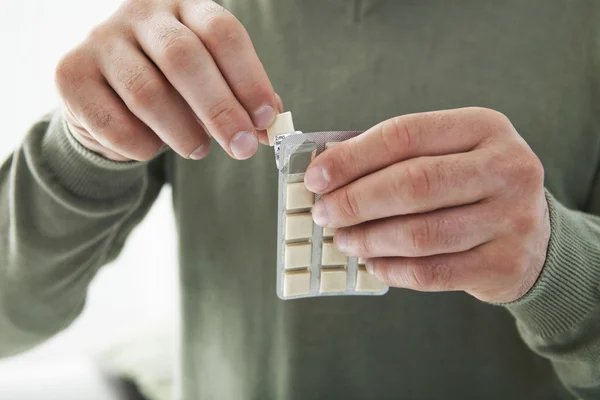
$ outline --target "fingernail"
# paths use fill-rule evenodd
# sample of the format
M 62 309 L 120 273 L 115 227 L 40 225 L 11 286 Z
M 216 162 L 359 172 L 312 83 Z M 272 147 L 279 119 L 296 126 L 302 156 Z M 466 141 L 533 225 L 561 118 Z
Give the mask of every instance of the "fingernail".
M 367 258 L 365 265 L 365 267 L 368 273 L 374 275 L 375 275 L 374 270 L 374 264 L 372 260 L 368 259 Z
M 321 192 L 325 190 L 328 186 L 329 182 L 329 176 L 325 170 L 325 169 L 320 166 L 314 166 L 309 168 L 306 172 L 304 177 L 305 185 L 309 191 L 314 192 Z
M 210 146 L 206 144 L 201 144 L 203 145 L 198 146 L 189 156 L 190 159 L 194 160 L 198 160 L 202 159 L 207 156 L 210 149 Z
M 327 209 L 326 205 L 324 201 L 319 201 L 313 206 L 312 211 L 312 215 L 314 222 L 318 225 L 322 227 L 327 227 L 330 223 Z
M 264 130 L 270 127 L 274 120 L 276 116 L 274 109 L 271 106 L 267 105 L 256 111 L 252 114 L 254 123 L 258 130 Z
M 348 251 L 348 246 L 347 235 L 345 231 L 343 230 L 337 230 L 334 237 L 334 242 L 339 251 L 343 253 L 347 253 Z
M 250 132 L 244 131 L 237 133 L 232 139 L 230 143 L 231 151 L 236 158 L 241 160 L 249 158 L 254 155 L 258 147 L 258 141 L 255 135 Z

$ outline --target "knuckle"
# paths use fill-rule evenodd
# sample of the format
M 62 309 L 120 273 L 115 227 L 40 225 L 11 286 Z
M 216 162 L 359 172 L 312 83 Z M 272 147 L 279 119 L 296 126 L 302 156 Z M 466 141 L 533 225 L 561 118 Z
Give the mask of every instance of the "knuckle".
M 166 91 L 165 84 L 160 79 L 147 77 L 145 73 L 144 75 L 136 77 L 134 73 L 129 80 L 131 84 L 128 90 L 132 107 L 139 108 L 150 109 L 155 107 L 161 97 L 163 97 Z
M 427 263 L 429 264 L 421 263 L 410 269 L 411 279 L 416 289 L 423 291 L 434 291 L 445 290 L 451 288 L 452 274 L 452 270 L 448 264 L 440 262 Z
M 352 229 L 348 232 L 348 236 L 354 238 L 355 247 L 357 252 L 359 256 L 366 257 L 371 257 L 374 253 L 374 248 L 371 235 L 369 233 L 366 229 Z
M 103 136 L 105 136 L 106 132 L 110 132 L 112 127 L 114 126 L 114 117 L 112 113 L 95 102 L 89 102 L 81 107 L 81 112 L 84 118 L 90 125 L 91 130 L 96 134 Z
M 420 200 L 424 200 L 436 194 L 438 186 L 439 174 L 436 169 L 423 163 L 412 163 L 406 166 L 406 174 L 405 187 L 408 192 L 407 194 L 407 199 L 416 205 L 418 205 Z
M 126 12 L 128 17 L 137 20 L 141 21 L 146 20 L 152 17 L 155 5 L 153 0 L 125 0 L 123 6 Z
M 67 54 L 58 62 L 54 75 L 56 84 L 60 90 L 61 90 L 70 86 L 74 83 L 79 80 L 80 75 L 78 65 L 81 61 L 81 57 L 74 51 Z
M 541 162 L 530 149 L 524 144 L 515 149 L 511 150 L 513 157 L 510 161 L 504 163 L 504 172 L 507 179 L 516 188 L 537 189 L 544 186 L 544 169 Z
M 218 102 L 210 107 L 207 112 L 207 117 L 206 124 L 215 127 L 226 127 L 234 124 L 237 118 L 237 114 L 234 106 L 230 100 L 225 99 Z
M 354 220 L 359 217 L 360 213 L 359 199 L 357 197 L 358 193 L 349 189 L 349 187 L 345 187 L 339 190 L 341 191 L 337 197 L 338 201 L 339 209 L 343 217 L 348 218 L 346 219 Z
M 204 28 L 206 33 L 206 41 L 211 47 L 226 50 L 238 50 L 244 45 L 244 32 L 238 20 L 231 14 L 223 8 L 219 7 L 211 10 L 205 17 L 205 24 Z
M 455 222 L 442 217 L 437 218 L 421 218 L 415 219 L 407 224 L 405 228 L 408 232 L 408 237 L 413 250 L 414 256 L 422 256 L 434 250 L 444 250 L 453 249 L 460 245 L 460 235 L 456 235 L 451 233 L 457 229 L 453 226 Z M 406 237 L 399 239 L 401 243 L 406 241 Z
M 506 115 L 499 111 L 493 109 L 482 107 L 468 107 L 467 110 L 470 111 L 472 117 L 482 121 L 486 121 L 491 124 L 495 126 L 499 126 L 512 125 L 509 119 Z
M 160 56 L 167 64 L 170 67 L 178 69 L 184 69 L 192 65 L 194 44 L 195 40 L 185 29 L 175 26 L 164 26 L 159 29 L 158 36 L 158 42 L 161 49 Z
M 117 75 L 117 80 L 119 84 L 123 86 L 127 92 L 135 92 L 143 83 L 148 77 L 148 73 L 149 71 L 147 67 L 138 64 L 121 70 Z
M 414 154 L 418 149 L 420 145 L 420 135 L 419 126 L 413 119 L 404 117 L 396 117 L 385 122 L 380 130 L 381 140 L 387 152 L 393 155 L 397 153 L 399 149 L 409 154 Z
M 524 162 L 523 162 L 521 167 L 524 181 L 527 185 L 536 188 L 543 187 L 544 177 L 544 169 L 541 161 L 529 151 L 527 152 L 530 153 Z
M 426 268 L 414 267 L 407 270 L 408 278 L 408 282 L 417 290 L 421 291 L 425 291 L 430 288 L 432 283 L 432 279 L 431 275 Z
M 434 231 L 431 226 L 427 221 L 421 221 L 423 222 L 413 223 L 407 227 L 408 234 L 413 252 L 415 256 L 423 254 L 432 246 L 433 240 Z
M 92 43 L 95 45 L 98 43 L 102 43 L 106 42 L 108 38 L 112 35 L 111 28 L 108 24 L 104 23 L 106 24 L 101 24 L 94 27 L 88 34 L 87 41 Z
M 432 276 L 432 280 L 435 290 L 443 290 L 452 289 L 453 270 L 447 263 L 441 262 L 434 262 L 429 267 L 430 273 Z
M 266 100 L 267 102 L 272 96 L 273 92 L 269 84 L 265 78 L 249 77 L 248 76 L 247 80 L 238 82 L 234 86 L 236 90 L 240 97 L 245 98 L 249 98 L 251 97 L 260 101 Z
M 513 216 L 512 223 L 514 231 L 518 234 L 524 235 L 532 232 L 536 230 L 538 226 L 539 222 L 539 216 L 527 209 L 520 212 Z
M 499 111 L 491 109 L 483 109 L 489 121 L 493 122 L 492 123 L 503 131 L 506 131 L 507 126 L 512 128 L 512 124 L 510 120 L 506 115 Z

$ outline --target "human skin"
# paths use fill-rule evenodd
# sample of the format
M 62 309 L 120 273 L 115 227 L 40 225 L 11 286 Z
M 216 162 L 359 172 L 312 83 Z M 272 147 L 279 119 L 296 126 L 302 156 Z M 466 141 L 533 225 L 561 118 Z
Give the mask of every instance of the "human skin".
M 543 268 L 550 234 L 549 218 L 544 186 L 544 171 L 540 161 L 515 129 L 507 117 L 497 111 L 481 108 L 458 109 L 401 116 L 381 123 L 359 136 L 330 148 L 312 162 L 305 176 L 305 184 L 309 190 L 324 195 L 313 207 L 313 218 L 320 226 L 338 228 L 334 240 L 339 249 L 349 255 L 366 258 L 368 270 L 389 286 L 425 291 L 464 291 L 483 301 L 498 303 L 512 302 L 522 297 L 534 284 Z
M 75 138 L 89 149 L 115 161 L 148 160 L 166 145 L 183 157 L 198 160 L 210 153 L 210 136 L 234 159 L 247 159 L 255 153 L 259 142 L 268 143 L 265 130 L 273 121 L 277 112 L 282 110 L 281 100 L 275 92 L 242 24 L 224 8 L 209 0 L 127 0 L 109 19 L 92 30 L 88 38 L 61 59 L 56 70 L 56 83 L 64 105 L 66 120 Z
M 313 217 L 319 225 L 339 228 L 334 239 L 337 246 L 348 255 L 366 257 L 369 270 L 388 285 L 426 291 L 463 290 L 486 302 L 511 302 L 523 296 L 533 286 L 544 264 L 550 230 L 541 163 L 504 115 L 489 109 L 468 108 L 401 116 L 379 124 L 362 135 L 327 150 L 312 163 L 304 180 L 311 191 L 325 195 L 313 207 Z M 56 82 L 64 104 L 66 120 L 75 138 L 89 149 L 115 161 L 149 160 L 166 144 L 184 158 L 201 159 L 209 153 L 211 135 L 234 159 L 247 159 L 255 153 L 259 142 L 268 143 L 265 130 L 283 108 L 242 24 L 225 9 L 209 0 L 127 0 L 108 20 L 94 29 L 85 41 L 66 55 L 56 69 Z

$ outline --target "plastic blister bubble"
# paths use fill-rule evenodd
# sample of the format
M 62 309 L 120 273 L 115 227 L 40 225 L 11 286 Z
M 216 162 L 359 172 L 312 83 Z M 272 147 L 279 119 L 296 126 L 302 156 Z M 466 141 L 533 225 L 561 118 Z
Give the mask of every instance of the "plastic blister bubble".
M 279 170 L 277 266 L 277 294 L 282 299 L 292 299 L 323 296 L 372 295 L 383 295 L 390 289 L 367 272 L 361 260 L 354 257 L 347 257 L 336 249 L 333 243 L 334 230 L 320 227 L 313 222 L 310 213 L 312 206 L 319 196 L 308 192 L 304 185 L 304 174 L 311 161 L 318 155 L 333 145 L 361 134 L 359 131 L 342 131 L 338 132 L 319 132 L 309 133 L 295 132 L 275 137 L 275 149 L 277 165 Z

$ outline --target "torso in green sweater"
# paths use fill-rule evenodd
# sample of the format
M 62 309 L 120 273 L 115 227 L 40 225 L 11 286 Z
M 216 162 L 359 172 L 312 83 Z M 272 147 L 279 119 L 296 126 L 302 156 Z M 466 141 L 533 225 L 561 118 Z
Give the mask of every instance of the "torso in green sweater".
M 263 147 L 249 162 L 235 162 L 218 149 L 201 163 L 170 157 L 167 174 L 173 188 L 181 251 L 184 344 L 183 361 L 185 399 L 444 399 L 545 399 L 568 398 L 547 361 L 529 350 L 518 335 L 513 318 L 505 309 L 481 303 L 463 293 L 426 294 L 394 289 L 382 298 L 334 298 L 281 301 L 275 295 L 275 266 L 277 178 L 272 149 Z M 506 114 L 545 164 L 548 189 L 568 207 L 582 207 L 590 188 L 599 154 L 598 109 L 598 49 L 594 29 L 599 23 L 598 2 L 555 0 L 506 1 L 320 0 L 230 0 L 223 3 L 245 24 L 275 87 L 294 116 L 297 128 L 303 131 L 365 129 L 389 117 L 407 113 L 474 105 L 496 109 Z

